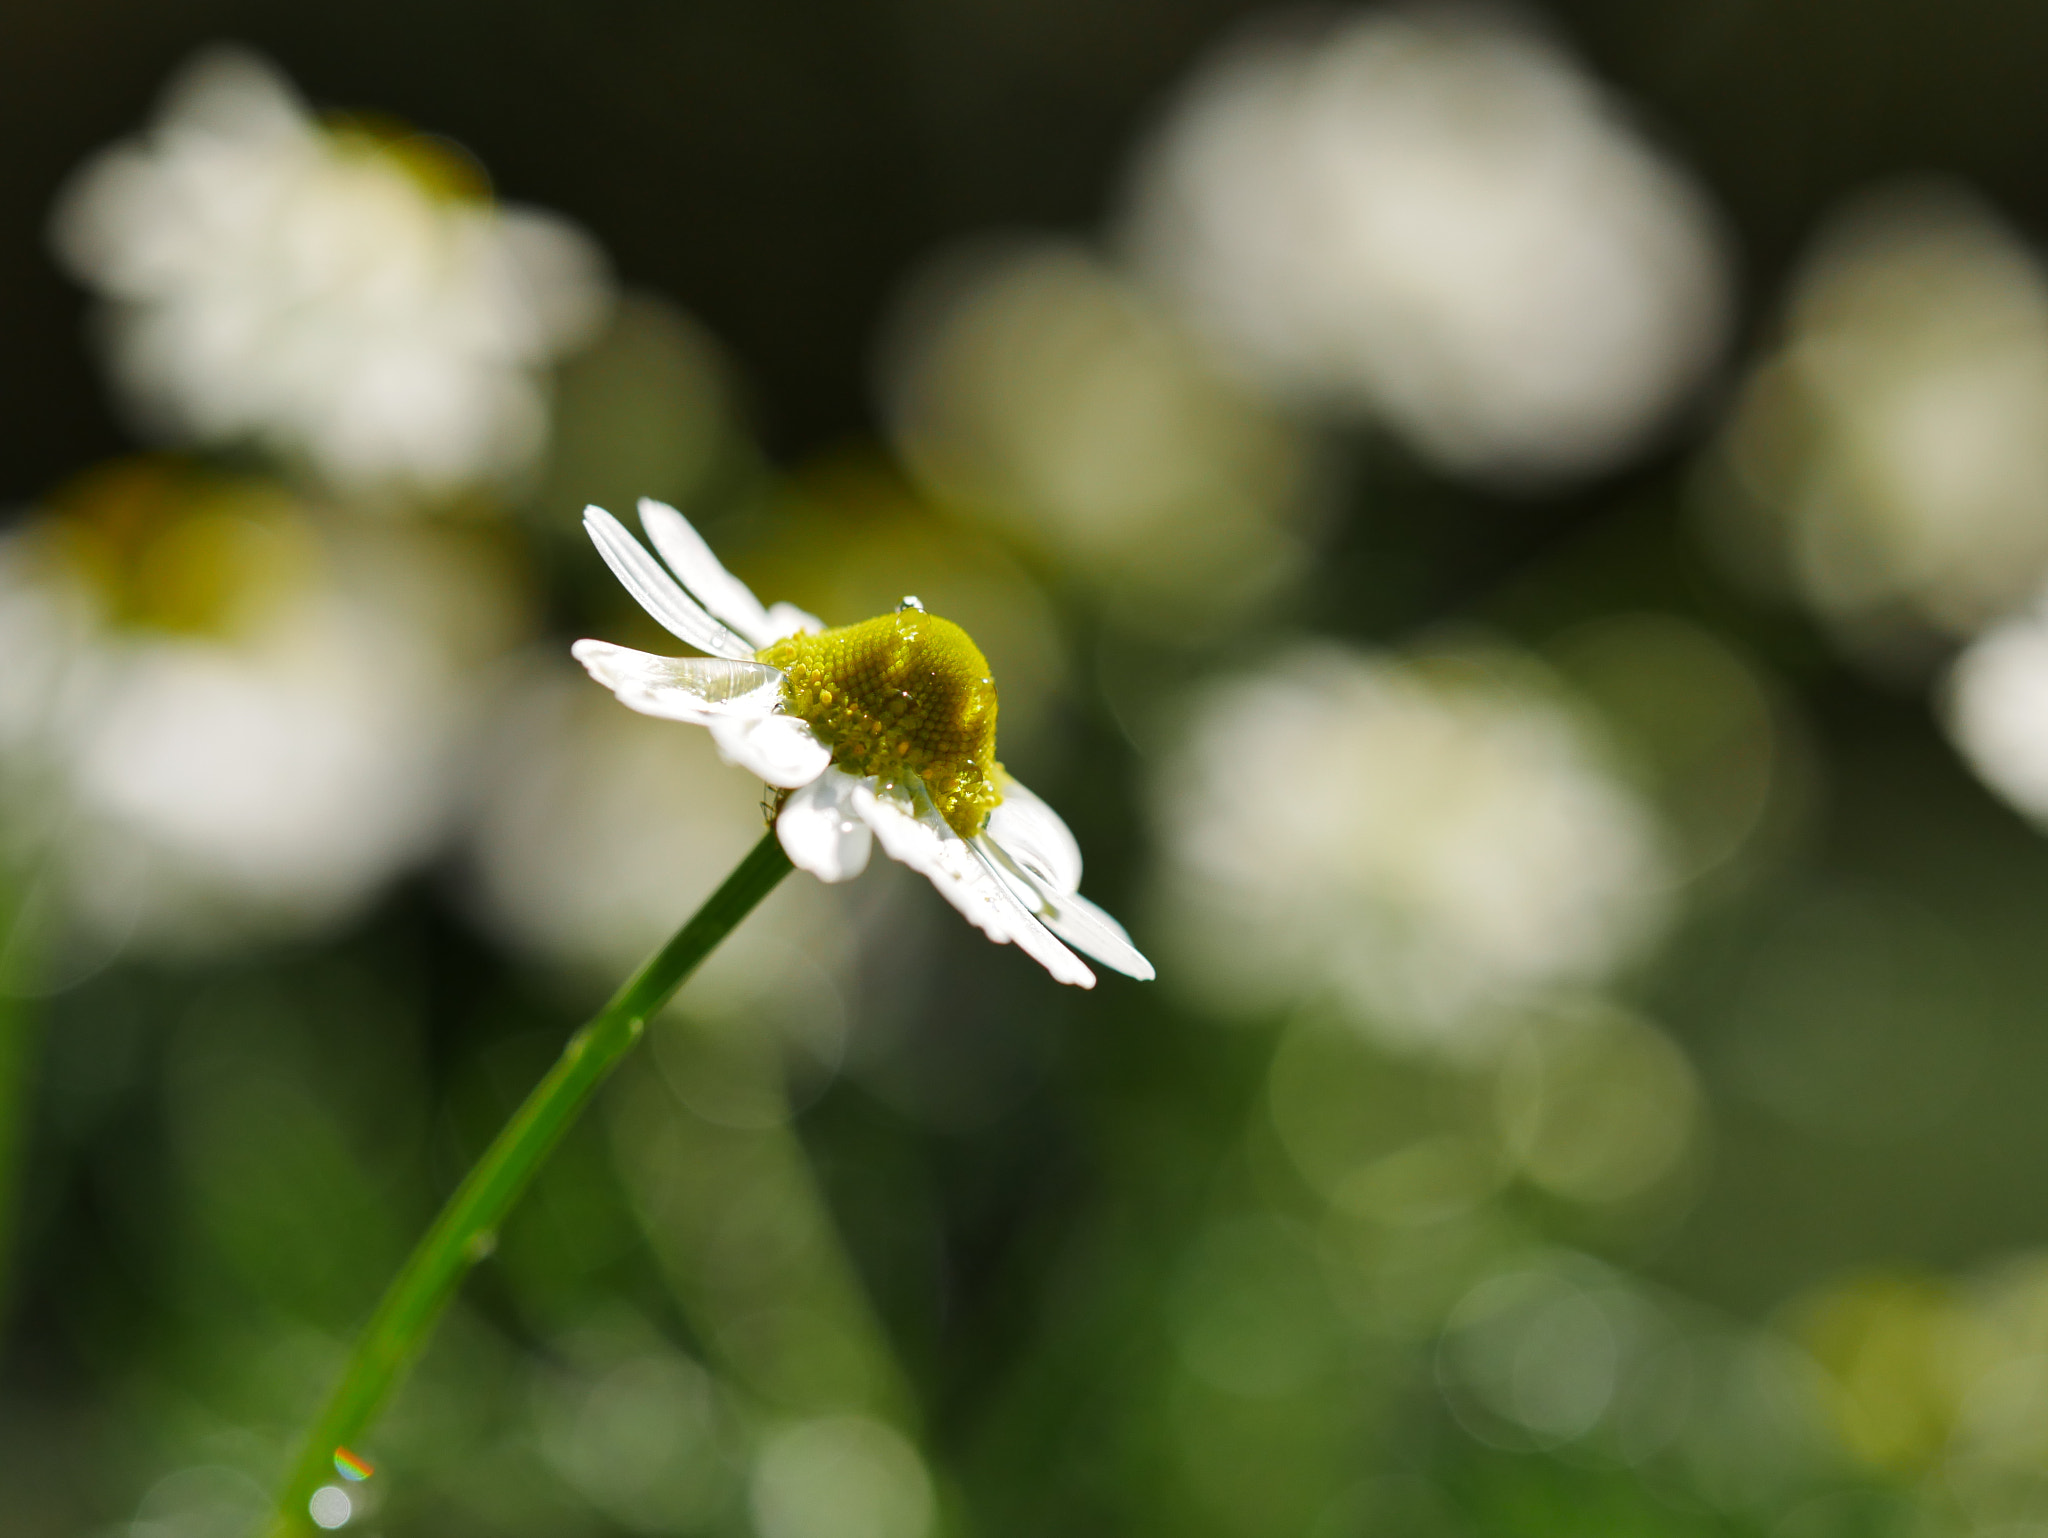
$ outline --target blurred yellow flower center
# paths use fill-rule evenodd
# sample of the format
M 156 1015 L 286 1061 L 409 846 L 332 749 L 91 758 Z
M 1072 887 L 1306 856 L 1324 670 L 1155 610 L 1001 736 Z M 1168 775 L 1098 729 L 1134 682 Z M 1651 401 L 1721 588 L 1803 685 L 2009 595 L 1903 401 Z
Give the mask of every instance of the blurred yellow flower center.
M 96 592 L 112 622 L 125 627 L 219 640 L 264 623 L 311 581 L 318 558 L 311 532 L 283 492 L 262 482 L 216 475 L 167 459 L 141 457 L 113 462 L 78 477 L 54 493 L 42 536 L 66 564 Z
M 979 834 L 990 811 L 1002 801 L 994 755 L 998 696 L 985 658 L 962 628 L 907 602 L 898 612 L 818 634 L 790 636 L 759 653 L 759 660 L 784 670 L 783 709 L 809 722 L 832 751 L 834 763 L 847 773 L 890 780 L 913 772 L 925 785 L 939 811 L 962 838 Z
M 374 113 L 333 113 L 323 120 L 333 147 L 346 155 L 357 155 L 379 161 L 408 178 L 437 203 L 490 203 L 491 182 L 479 163 L 458 145 L 439 136 L 424 134 L 397 119 Z

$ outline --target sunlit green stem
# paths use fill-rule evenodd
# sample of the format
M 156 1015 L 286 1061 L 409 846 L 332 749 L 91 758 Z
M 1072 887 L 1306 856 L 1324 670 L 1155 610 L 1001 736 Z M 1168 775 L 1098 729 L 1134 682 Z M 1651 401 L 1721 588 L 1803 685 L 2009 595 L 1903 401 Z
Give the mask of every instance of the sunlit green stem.
M 771 830 L 683 928 L 622 987 L 602 1012 L 571 1039 L 559 1060 L 512 1117 L 455 1192 L 391 1284 L 355 1347 L 343 1376 L 309 1434 L 281 1495 L 272 1531 L 276 1538 L 313 1531 L 307 1505 L 314 1491 L 333 1477 L 335 1449 L 361 1436 L 419 1352 L 462 1276 L 493 1247 L 497 1227 L 576 1116 L 644 1031 L 646 1022 L 708 955 L 792 868 Z

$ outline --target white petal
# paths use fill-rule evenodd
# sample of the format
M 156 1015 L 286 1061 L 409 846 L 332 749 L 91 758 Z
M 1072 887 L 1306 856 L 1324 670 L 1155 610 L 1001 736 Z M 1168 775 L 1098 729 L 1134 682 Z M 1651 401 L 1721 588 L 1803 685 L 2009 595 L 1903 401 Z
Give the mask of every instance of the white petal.
M 1077 892 L 1052 890 L 1015 861 L 1010 852 L 986 833 L 974 841 L 989 860 L 991 866 L 1025 908 L 1058 937 L 1112 969 L 1144 982 L 1156 978 L 1156 970 L 1114 918 Z
M 772 632 L 766 611 L 750 589 L 726 570 L 697 531 L 675 508 L 652 498 L 640 498 L 638 506 L 641 521 L 656 550 L 686 588 L 711 615 L 745 637 L 756 650 L 779 638 Z
M 750 770 L 772 787 L 792 789 L 809 784 L 829 767 L 831 754 L 805 721 L 793 716 L 774 715 L 761 718 L 720 717 L 707 722 L 721 756 L 727 762 Z
M 870 860 L 873 838 L 870 828 L 853 812 L 852 797 L 861 780 L 836 769 L 828 769 L 809 784 L 792 792 L 778 816 L 776 826 L 779 840 L 794 865 L 829 883 L 844 881 L 860 874 Z
M 768 608 L 766 618 L 771 641 L 800 633 L 815 634 L 826 628 L 822 620 L 793 604 L 779 601 Z
M 619 701 L 644 714 L 701 725 L 720 717 L 765 717 L 777 713 L 783 675 L 778 669 L 759 663 L 720 658 L 676 658 L 654 655 L 588 638 L 575 643 L 571 652 L 596 680 L 613 690 Z
M 1016 943 L 1060 982 L 1093 987 L 1095 975 L 1028 912 L 1007 884 L 995 872 L 984 855 L 959 838 L 913 780 L 917 799 L 901 789 L 878 790 L 865 781 L 857 785 L 852 800 L 854 812 L 872 828 L 890 857 L 925 875 L 949 902 L 996 943 Z
M 1042 800 L 1013 778 L 1002 783 L 1003 801 L 991 812 L 985 832 L 1008 856 L 1049 890 L 1066 893 L 1077 891 L 1081 883 L 1082 859 L 1080 848 L 1062 819 Z
M 1060 894 L 1049 912 L 1040 915 L 1041 921 L 1064 941 L 1112 969 L 1142 982 L 1156 978 L 1154 965 L 1134 946 L 1125 930 L 1111 915 L 1078 893 Z
M 584 526 L 609 567 L 647 612 L 679 638 L 711 654 L 736 659 L 750 659 L 756 648 L 715 620 L 682 590 L 673 578 L 616 519 L 602 508 L 591 506 L 585 509 Z

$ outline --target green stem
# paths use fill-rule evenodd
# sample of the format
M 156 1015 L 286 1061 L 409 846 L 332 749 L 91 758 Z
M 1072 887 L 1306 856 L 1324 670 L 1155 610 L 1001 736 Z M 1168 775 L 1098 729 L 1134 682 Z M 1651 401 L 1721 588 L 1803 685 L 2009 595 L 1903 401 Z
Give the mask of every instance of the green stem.
M 573 1036 L 553 1068 L 527 1098 L 454 1193 L 394 1279 L 355 1346 L 345 1373 L 316 1420 L 293 1466 L 274 1516 L 273 1538 L 312 1533 L 307 1504 L 316 1489 L 334 1477 L 334 1453 L 365 1431 L 419 1352 L 465 1272 L 492 1249 L 497 1227 L 573 1120 L 684 980 L 792 868 L 772 829 L 681 930 L 620 989 L 603 1011 Z

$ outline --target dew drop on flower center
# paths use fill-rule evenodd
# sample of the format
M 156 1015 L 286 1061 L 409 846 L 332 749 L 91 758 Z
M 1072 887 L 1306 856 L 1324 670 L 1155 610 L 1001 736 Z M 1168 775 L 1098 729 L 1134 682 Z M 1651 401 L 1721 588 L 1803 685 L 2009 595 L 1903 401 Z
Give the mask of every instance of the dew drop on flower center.
M 994 755 L 998 697 L 986 659 L 961 626 L 924 611 L 913 599 L 894 612 L 852 625 L 784 638 L 758 653 L 759 660 L 783 670 L 783 710 L 808 722 L 832 752 L 833 764 L 849 774 L 893 781 L 909 770 L 923 782 L 940 814 L 961 838 L 975 837 L 1002 798 Z

